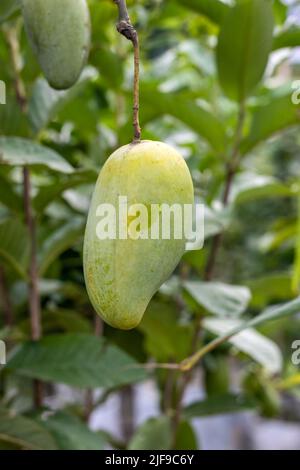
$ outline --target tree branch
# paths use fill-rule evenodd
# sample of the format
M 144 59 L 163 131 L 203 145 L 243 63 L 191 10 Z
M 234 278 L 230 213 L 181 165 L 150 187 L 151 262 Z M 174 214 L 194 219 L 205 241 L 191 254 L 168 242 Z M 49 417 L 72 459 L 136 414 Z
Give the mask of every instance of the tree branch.
M 230 193 L 233 181 L 239 165 L 240 157 L 240 146 L 242 138 L 243 133 L 243 129 L 245 118 L 245 105 L 243 101 L 240 106 L 236 129 L 235 134 L 234 142 L 232 150 L 230 159 L 227 163 L 226 167 L 226 171 L 225 186 L 222 201 L 225 207 L 228 205 Z M 211 249 L 206 266 L 205 270 L 204 279 L 209 282 L 213 276 L 218 253 L 222 245 L 223 237 L 223 233 L 219 233 L 213 238 L 212 243 Z
M 117 25 L 117 31 L 127 39 L 131 41 L 133 45 L 134 49 L 134 71 L 133 108 L 133 118 L 134 138 L 134 142 L 139 142 L 141 138 L 141 130 L 139 122 L 139 76 L 140 60 L 139 43 L 138 34 L 136 30 L 132 24 L 127 9 L 126 0 L 113 0 L 117 6 L 119 10 L 119 19 Z
M 36 233 L 35 222 L 32 209 L 31 198 L 31 189 L 30 172 L 28 168 L 24 166 L 23 171 L 24 199 L 24 204 L 25 218 L 30 240 L 30 255 L 29 278 L 29 299 L 30 315 L 31 335 L 32 341 L 38 341 L 41 337 L 40 299 L 38 285 L 38 272 L 36 254 L 37 249 L 36 244 Z M 43 396 L 43 390 L 42 383 L 36 379 L 34 382 L 34 398 L 35 406 L 39 408 L 42 404 Z

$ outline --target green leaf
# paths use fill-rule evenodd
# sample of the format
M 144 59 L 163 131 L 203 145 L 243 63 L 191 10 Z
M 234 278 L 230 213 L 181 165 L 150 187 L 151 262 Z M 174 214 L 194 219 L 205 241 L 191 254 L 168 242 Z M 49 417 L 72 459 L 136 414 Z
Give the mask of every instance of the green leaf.
M 152 418 L 145 422 L 136 432 L 129 443 L 128 450 L 167 450 L 171 448 L 172 441 L 171 424 L 170 417 L 162 416 L 158 418 Z
M 107 343 L 104 339 L 99 339 L 91 334 L 73 334 L 51 335 L 36 343 L 28 342 L 17 348 L 8 363 L 7 368 L 27 377 L 67 384 L 78 388 L 96 388 L 100 387 L 111 388 L 136 382 L 145 378 L 145 372 L 137 367 L 137 363 L 130 357 L 118 348 Z
M 241 315 L 245 310 L 251 298 L 251 293 L 247 287 L 230 285 L 218 282 L 185 281 L 183 285 L 186 290 L 199 305 L 211 313 L 221 317 L 235 317 Z
M 31 419 L 16 415 L 11 412 L 10 411 L 0 407 L 0 441 L 17 447 L 17 448 L 29 450 L 56 450 L 57 448 L 56 444 L 50 433 L 39 424 Z
M 43 332 L 45 333 L 62 331 L 70 333 L 92 333 L 92 327 L 90 321 L 84 315 L 77 311 L 62 309 L 56 309 L 54 310 L 43 310 L 42 320 Z
M 287 197 L 292 195 L 291 189 L 286 185 L 280 182 L 275 178 L 268 176 L 245 172 L 236 176 L 230 195 L 230 200 L 235 203 L 238 204 L 247 202 L 262 198 Z
M 59 449 L 64 450 L 103 450 L 105 446 L 105 442 L 103 438 L 100 434 L 93 432 L 81 421 L 77 417 L 65 412 L 59 412 L 53 415 L 47 416 L 42 420 L 42 423 L 54 437 Z
M 20 5 L 20 0 L 1 0 L 0 9 L 0 24 L 5 21 L 8 20 L 11 15 L 17 11 Z
M 176 438 L 174 450 L 197 450 L 199 449 L 197 441 L 197 437 L 194 430 L 192 426 L 188 421 L 184 420 L 179 423 L 179 425 L 176 434 Z
M 45 167 L 51 170 L 69 174 L 73 172 L 72 166 L 58 154 L 51 149 L 29 140 L 15 137 L 0 137 L 0 163 L 4 165 L 15 166 L 22 166 Z
M 300 115 L 299 108 L 292 102 L 291 93 L 281 96 L 276 97 L 271 94 L 270 101 L 265 104 L 256 107 L 253 115 L 249 134 L 242 143 L 241 148 L 242 153 L 246 153 L 253 149 L 258 144 L 269 138 L 278 131 L 281 131 L 290 126 L 298 124 L 300 121 Z
M 27 269 L 29 250 L 29 242 L 28 233 L 26 228 L 19 219 L 15 218 L 6 219 L 0 222 L 0 257 L 10 265 L 16 272 L 20 276 L 26 279 L 27 275 Z
M 64 224 L 58 229 L 49 235 L 44 241 L 42 245 L 40 254 L 39 259 L 39 272 L 41 276 L 46 272 L 48 268 L 54 260 L 58 258 L 61 254 L 69 248 L 72 247 L 83 234 L 84 233 L 85 221 L 81 218 L 77 217 L 72 220 Z
M 23 202 L 22 197 L 18 195 L 14 189 L 14 184 L 5 178 L 0 175 L 0 202 L 10 209 L 15 212 L 18 212 L 23 211 Z
M 277 50 L 283 48 L 293 47 L 297 47 L 300 46 L 300 27 L 298 26 L 293 25 L 284 30 L 283 30 L 276 34 L 273 40 L 273 50 Z
M 288 300 L 293 297 L 292 285 L 292 281 L 290 273 L 277 273 L 243 282 L 250 288 L 252 293 L 251 306 L 257 308 L 261 308 L 265 307 L 271 303 L 275 301 L 284 301 Z
M 297 228 L 296 234 L 295 249 L 295 256 L 293 269 L 292 286 L 294 292 L 299 292 L 300 284 L 300 196 L 298 196 L 298 207 Z
M 299 314 L 300 310 L 300 296 L 294 300 L 277 307 L 269 307 L 259 315 L 252 319 L 239 324 L 235 327 L 229 331 L 228 331 L 209 343 L 203 348 L 197 351 L 192 357 L 187 359 L 184 365 L 185 367 L 190 366 L 196 363 L 209 351 L 213 348 L 233 338 L 237 335 L 245 330 L 259 326 L 271 321 L 273 321 L 288 317 L 295 314 Z
M 228 11 L 221 28 L 217 50 L 217 60 L 219 79 L 224 91 L 228 97 L 241 103 L 254 89 L 262 78 L 267 64 L 272 45 L 273 26 L 274 22 L 272 4 L 271 0 L 241 0 Z
M 253 409 L 255 408 L 255 403 L 244 397 L 239 395 L 225 394 L 206 398 L 203 401 L 195 402 L 187 406 L 183 411 L 184 417 L 188 418 L 188 419 L 197 417 L 217 415 L 229 413 L 241 412 Z
M 165 303 L 152 301 L 149 306 L 138 328 L 145 334 L 145 345 L 149 354 L 160 361 L 167 361 L 171 359 L 179 361 L 183 359 L 189 354 L 193 333 L 191 325 L 183 325 L 179 323 L 175 305 Z
M 68 176 L 64 178 L 64 176 L 55 183 L 42 187 L 34 198 L 33 203 L 35 209 L 38 213 L 42 213 L 49 204 L 51 203 L 66 190 L 71 188 L 73 189 L 78 186 L 85 184 L 95 183 L 97 178 L 97 174 L 94 170 L 82 169 L 84 170 L 79 170 Z
M 207 141 L 216 151 L 220 152 L 224 149 L 226 140 L 226 135 L 221 121 L 215 117 L 212 113 L 195 103 L 196 102 L 183 92 L 165 93 L 160 92 L 152 87 L 144 85 L 141 91 L 141 107 L 143 103 L 149 108 L 153 108 L 156 116 L 170 115 L 181 121 Z
M 180 4 L 185 6 L 208 18 L 213 22 L 217 24 L 221 23 L 225 15 L 229 9 L 228 5 L 219 0 L 180 0 Z
M 37 133 L 47 126 L 52 119 L 61 111 L 66 104 L 75 99 L 90 81 L 98 76 L 97 72 L 93 67 L 88 67 L 83 72 L 78 82 L 67 91 L 58 91 L 51 88 L 45 79 L 41 78 L 38 79 L 33 87 L 32 94 L 29 103 L 29 118 L 33 131 Z
M 269 372 L 274 374 L 280 372 L 282 367 L 282 358 L 280 350 L 276 344 L 268 338 L 262 335 L 253 329 L 247 329 L 232 337 L 228 341 L 234 345 L 238 350 L 244 352 L 260 364 Z M 209 331 L 217 335 L 225 335 L 231 331 L 240 327 L 244 323 L 238 320 L 237 320 L 207 318 L 203 320 L 203 327 Z

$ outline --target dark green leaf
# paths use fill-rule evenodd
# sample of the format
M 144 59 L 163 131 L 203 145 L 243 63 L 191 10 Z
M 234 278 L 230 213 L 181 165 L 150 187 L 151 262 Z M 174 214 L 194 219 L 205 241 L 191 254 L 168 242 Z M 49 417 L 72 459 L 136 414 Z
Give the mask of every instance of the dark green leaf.
M 132 438 L 127 449 L 132 450 L 167 450 L 171 448 L 172 435 L 171 430 L 171 423 L 170 418 L 163 416 L 158 418 L 154 418 L 150 419 L 143 424 L 136 432 Z
M 187 418 L 191 418 L 223 414 L 230 413 L 247 411 L 255 408 L 255 404 L 248 399 L 244 398 L 245 397 L 229 394 L 205 398 L 203 401 L 201 401 L 192 403 L 184 409 L 184 416 Z
M 241 102 L 253 91 L 263 76 L 268 60 L 269 54 L 272 47 L 273 21 L 273 15 L 272 2 L 269 0 L 240 0 L 235 6 L 231 8 L 225 17 L 220 33 L 217 51 L 217 60 L 219 79 L 225 93 L 232 99 Z
M 79 238 L 83 235 L 84 231 L 85 221 L 81 218 L 77 217 L 77 218 L 74 217 L 71 221 L 64 224 L 58 229 L 49 235 L 44 241 L 41 248 L 39 263 L 39 271 L 42 276 L 45 273 L 52 262 L 62 253 L 75 244 Z
M 53 450 L 57 449 L 56 443 L 50 433 L 39 424 L 31 419 L 16 415 L 8 410 L 0 407 L 0 442 L 4 442 L 8 444 L 12 444 L 20 449 L 33 450 Z
M 107 344 L 104 339 L 100 339 L 88 334 L 64 334 L 45 337 L 39 342 L 35 343 L 29 342 L 20 346 L 8 362 L 7 367 L 21 375 L 42 380 L 68 384 L 72 386 L 83 388 L 95 388 L 102 387 L 111 388 L 139 381 L 145 377 L 145 373 L 137 367 L 137 363 L 117 347 Z
M 177 429 L 175 445 L 175 450 L 197 450 L 199 449 L 197 441 L 197 437 L 194 430 L 192 426 L 189 422 L 184 420 L 180 422 L 178 427 Z
M 86 424 L 80 421 L 77 417 L 65 412 L 59 412 L 54 415 L 46 416 L 42 421 L 42 423 L 54 437 L 59 449 L 64 450 L 103 450 L 105 446 L 105 442 L 101 435 L 91 431 Z

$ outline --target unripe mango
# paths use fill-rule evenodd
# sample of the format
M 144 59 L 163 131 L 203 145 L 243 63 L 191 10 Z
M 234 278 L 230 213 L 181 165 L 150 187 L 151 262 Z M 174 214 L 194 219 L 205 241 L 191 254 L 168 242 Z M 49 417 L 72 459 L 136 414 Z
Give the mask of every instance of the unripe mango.
M 138 143 L 133 143 L 122 147 L 112 154 L 103 167 L 97 181 L 89 212 L 84 241 L 84 272 L 87 289 L 90 299 L 97 313 L 111 326 L 125 330 L 136 327 L 140 322 L 150 300 L 162 283 L 166 281 L 174 270 L 185 250 L 185 238 L 177 239 L 173 236 L 168 239 L 161 236 L 154 240 L 150 235 L 151 230 L 161 217 L 152 217 L 152 204 L 161 207 L 165 204 L 171 205 L 178 204 L 181 208 L 185 204 L 193 205 L 194 195 L 192 179 L 185 161 L 175 149 L 163 143 L 150 141 L 142 141 Z M 123 240 L 119 235 L 116 239 L 99 239 L 97 233 L 99 221 L 99 207 L 108 204 L 119 208 L 119 196 L 126 197 L 128 208 L 135 204 L 141 204 L 149 211 L 148 227 L 148 238 L 137 238 L 130 236 Z M 126 231 L 135 219 L 126 212 Z M 172 226 L 171 235 L 175 235 Z
M 86 0 L 22 0 L 22 11 L 24 19 L 26 31 L 31 45 L 46 78 L 50 85 L 56 89 L 66 89 L 71 87 L 77 81 L 88 56 L 90 44 L 90 18 L 88 6 Z

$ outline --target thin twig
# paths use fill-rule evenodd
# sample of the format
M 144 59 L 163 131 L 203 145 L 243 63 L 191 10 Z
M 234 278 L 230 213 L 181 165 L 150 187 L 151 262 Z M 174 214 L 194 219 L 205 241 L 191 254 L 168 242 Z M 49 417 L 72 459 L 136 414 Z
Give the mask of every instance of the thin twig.
M 0 291 L 2 302 L 4 315 L 5 325 L 9 327 L 13 325 L 13 309 L 11 300 L 9 295 L 4 268 L 0 265 Z
M 127 39 L 131 41 L 133 45 L 134 49 L 134 77 L 133 100 L 133 118 L 134 138 L 134 142 L 139 142 L 141 138 L 141 130 L 139 122 L 139 74 L 140 62 L 139 43 L 138 34 L 136 30 L 132 24 L 127 9 L 126 0 L 113 0 L 117 6 L 119 10 L 119 19 L 117 25 L 117 31 Z
M 31 201 L 31 189 L 30 172 L 28 168 L 24 166 L 23 171 L 24 199 L 24 204 L 25 218 L 30 240 L 30 255 L 29 278 L 29 301 L 30 313 L 31 339 L 34 341 L 38 341 L 41 337 L 41 323 L 40 300 L 38 285 L 38 277 L 36 237 L 36 230 Z M 43 387 L 41 382 L 35 379 L 34 384 L 34 402 L 36 407 L 40 407 L 42 405 L 43 397 Z
M 21 77 L 21 72 L 22 68 L 20 48 L 18 37 L 18 31 L 17 27 L 13 28 L 9 27 L 3 27 L 4 36 L 9 47 L 14 75 L 14 83 L 16 98 L 22 111 L 25 112 L 27 107 L 27 100 L 26 96 L 25 87 Z
M 236 173 L 239 165 L 240 157 L 240 146 L 243 134 L 243 129 L 245 118 L 245 105 L 243 101 L 240 106 L 233 146 L 229 161 L 227 163 L 226 170 L 225 186 L 222 201 L 225 208 L 228 205 L 230 193 L 234 179 Z M 211 250 L 207 262 L 205 270 L 204 279 L 209 282 L 212 279 L 215 267 L 217 256 L 222 244 L 223 238 L 223 234 L 219 233 L 213 238 L 212 243 Z
M 87 389 L 85 393 L 84 402 L 84 419 L 87 423 L 89 421 L 90 417 L 95 405 L 94 393 L 93 389 Z M 101 337 L 103 333 L 103 322 L 101 318 L 95 312 L 94 317 L 94 335 L 97 337 Z

